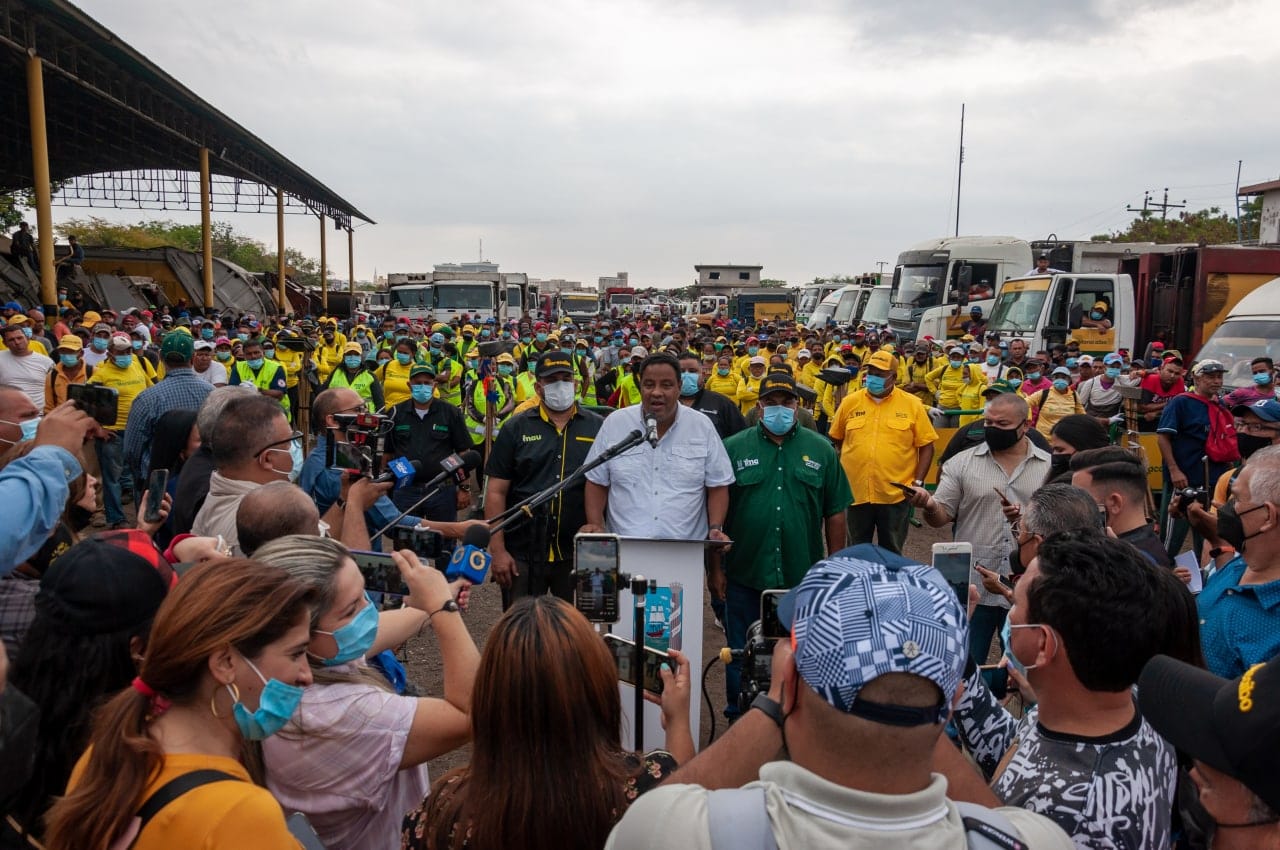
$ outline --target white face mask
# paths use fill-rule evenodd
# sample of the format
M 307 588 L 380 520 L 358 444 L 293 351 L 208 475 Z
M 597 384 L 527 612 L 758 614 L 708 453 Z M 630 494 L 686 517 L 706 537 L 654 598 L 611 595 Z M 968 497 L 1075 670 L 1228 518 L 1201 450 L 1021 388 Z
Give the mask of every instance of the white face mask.
M 543 386 L 543 400 L 547 407 L 553 411 L 560 412 L 570 409 L 574 402 L 575 390 L 573 381 L 557 381 Z

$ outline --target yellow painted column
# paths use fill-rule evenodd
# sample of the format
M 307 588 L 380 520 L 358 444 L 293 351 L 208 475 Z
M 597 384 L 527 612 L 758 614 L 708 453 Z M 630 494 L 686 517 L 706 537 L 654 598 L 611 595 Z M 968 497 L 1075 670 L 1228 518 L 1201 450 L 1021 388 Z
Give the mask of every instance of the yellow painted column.
M 319 218 L 320 222 L 320 273 L 322 297 L 322 307 L 327 313 L 328 307 L 327 270 L 326 241 L 326 218 L 324 214 L 320 214 Z
M 215 311 L 213 277 L 213 260 L 211 222 L 211 175 L 208 149 L 203 147 L 200 150 L 200 191 L 202 238 L 202 274 L 204 307 L 207 316 Z
M 54 260 L 54 238 L 51 211 L 51 182 L 48 155 L 42 67 L 41 60 L 34 50 L 28 50 L 27 69 L 28 101 L 32 156 L 32 169 L 36 206 L 40 287 L 40 296 L 44 310 L 51 322 L 57 319 L 57 281 Z
M 281 315 L 288 314 L 290 307 L 287 296 L 285 279 L 286 271 L 285 248 L 284 207 L 284 198 L 282 189 L 277 188 L 276 192 L 277 202 L 277 227 L 278 261 L 277 269 L 278 277 L 278 299 Z
M 353 242 L 354 226 L 348 228 L 348 254 L 349 276 L 349 291 L 352 303 L 352 309 L 355 310 L 355 292 L 354 263 Z

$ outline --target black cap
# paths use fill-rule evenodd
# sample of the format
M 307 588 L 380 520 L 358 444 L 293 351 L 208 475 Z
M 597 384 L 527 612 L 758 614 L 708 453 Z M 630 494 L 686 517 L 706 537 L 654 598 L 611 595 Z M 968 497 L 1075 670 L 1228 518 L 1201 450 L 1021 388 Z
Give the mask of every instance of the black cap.
M 38 612 L 58 624 L 68 633 L 83 636 L 108 634 L 142 627 L 152 619 L 168 591 L 169 582 L 158 569 L 159 553 L 152 557 L 139 553 L 128 539 L 108 539 L 103 535 L 79 541 L 51 564 L 42 577 L 35 603 Z
M 798 397 L 795 380 L 792 376 L 784 372 L 772 372 L 762 378 L 758 392 L 758 397 L 762 398 L 773 392 L 785 392 L 793 396 Z
M 553 374 L 565 372 L 570 374 L 574 374 L 574 365 L 570 356 L 557 350 L 545 352 L 538 358 L 535 369 L 535 377 L 540 378 Z
M 1228 681 L 1199 668 L 1165 656 L 1156 656 L 1145 665 L 1137 686 L 1141 713 L 1156 731 L 1181 751 L 1238 780 L 1274 810 L 1280 810 L 1280 774 L 1275 767 L 1280 757 L 1280 659 L 1252 666 L 1242 677 Z

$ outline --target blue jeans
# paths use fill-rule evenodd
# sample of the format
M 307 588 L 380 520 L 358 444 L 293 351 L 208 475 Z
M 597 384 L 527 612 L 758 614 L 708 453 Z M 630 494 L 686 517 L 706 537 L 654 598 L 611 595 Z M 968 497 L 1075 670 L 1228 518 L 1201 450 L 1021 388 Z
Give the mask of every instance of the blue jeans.
M 111 439 L 96 439 L 96 450 L 102 475 L 102 487 L 104 502 L 105 521 L 109 525 L 124 522 L 125 518 L 122 505 L 123 449 L 123 434 L 119 432 L 109 432 L 113 435 Z
M 1000 632 L 1008 613 L 1008 609 L 999 606 L 981 605 L 977 605 L 970 621 L 969 651 L 976 664 L 986 664 L 993 637 Z
M 724 621 L 727 643 L 730 648 L 740 650 L 745 646 L 747 628 L 760 617 L 760 607 L 761 591 L 751 588 L 728 579 L 725 600 L 725 614 Z M 741 661 L 735 660 L 726 666 L 725 677 L 727 702 L 724 713 L 727 718 L 735 718 L 739 713 L 737 701 L 740 687 Z

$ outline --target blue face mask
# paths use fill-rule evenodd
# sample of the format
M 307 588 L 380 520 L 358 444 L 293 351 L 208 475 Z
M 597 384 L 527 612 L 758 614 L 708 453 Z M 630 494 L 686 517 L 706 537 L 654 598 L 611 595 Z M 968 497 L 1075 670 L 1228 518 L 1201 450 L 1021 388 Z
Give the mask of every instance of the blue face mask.
M 344 363 L 347 368 L 352 369 L 356 369 L 360 367 L 362 361 L 360 355 L 348 355 L 344 357 Z
M 761 419 L 763 426 L 771 433 L 777 436 L 781 436 L 790 432 L 794 426 L 796 415 L 795 410 L 783 405 L 764 406 Z
M 988 355 L 986 359 L 987 365 L 991 366 L 995 366 L 999 365 L 1000 361 L 1000 357 L 993 355 Z
M 382 333 L 384 339 L 392 339 L 394 336 L 394 330 L 384 330 Z
M 594 343 L 599 344 L 603 342 L 603 337 L 599 336 L 595 336 L 594 339 Z
M 683 396 L 692 396 L 697 394 L 699 388 L 698 383 L 699 376 L 697 373 L 683 372 L 681 375 L 681 387 L 680 394 Z
M 528 335 L 522 335 L 520 338 L 521 343 L 528 344 L 532 341 L 532 337 Z
M 507 376 L 511 375 L 512 371 L 512 367 L 508 365 L 498 365 L 498 371 L 499 375 L 503 376 Z
M 286 684 L 274 678 L 269 680 L 246 658 L 246 662 L 264 684 L 264 688 L 260 696 L 258 710 L 251 712 L 237 699 L 233 706 L 233 717 L 243 737 L 247 740 L 263 740 L 275 734 L 286 725 L 297 709 L 303 695 L 303 688 Z M 234 697 L 236 693 L 228 686 Z
M 1120 377 L 1121 371 L 1120 367 L 1108 367 L 1105 371 L 1106 378 L 1110 380 L 1114 380 Z
M 256 371 L 262 368 L 264 364 L 264 359 L 260 357 L 259 358 L 249 359 L 247 362 L 251 369 Z
M 958 369 L 962 366 L 963 360 L 957 359 L 949 359 L 948 363 L 951 369 Z
M 213 329 L 201 329 L 201 335 L 202 339 L 209 340 L 213 340 L 215 337 L 215 333 Z
M 887 380 L 882 376 L 868 375 L 865 379 L 864 383 L 867 390 L 874 396 L 880 396 L 885 392 Z
M 139 340 L 132 340 L 131 343 L 132 349 L 135 351 L 139 351 L 143 349 L 144 345 L 143 341 Z
M 546 341 L 548 335 L 544 333 L 538 333 L 535 338 L 537 342 L 541 343 Z
M 1060 378 L 1054 380 L 1052 383 L 1053 388 L 1059 392 L 1066 392 L 1069 386 L 1069 382 L 1065 379 Z
M 25 335 L 28 339 L 32 338 L 33 334 L 33 330 L 28 327 L 23 327 L 22 329 Z
M 411 396 L 414 401 L 420 403 L 426 403 L 432 399 L 434 391 L 434 385 L 422 384 L 415 384 L 411 386 Z
M 10 420 L 0 420 L 5 424 L 14 425 L 18 427 L 21 435 L 18 443 L 29 441 L 35 438 L 38 428 L 40 422 L 42 417 L 36 417 L 31 419 L 20 422 L 14 422 Z
M 617 348 L 621 347 L 623 343 L 622 339 L 617 338 L 611 339 L 611 346 Z
M 489 330 L 481 330 L 481 339 L 488 339 L 491 335 Z
M 121 355 L 113 356 L 113 362 L 118 368 L 125 369 L 131 365 L 133 361 L 133 354 Z
M 273 358 L 275 354 L 275 347 L 265 347 L 264 350 L 264 356 L 269 358 Z
M 1021 386 L 1022 382 L 1020 379 L 1015 379 L 1011 378 L 1006 380 L 1015 391 Z
M 757 354 L 759 350 L 757 346 L 748 346 L 747 351 L 748 355 L 753 356 Z
M 1102 319 L 1104 314 L 1099 311 L 1091 311 L 1090 316 L 1093 320 L 1098 320 Z
M 1032 381 L 1038 381 L 1041 377 L 1041 373 L 1037 371 L 1027 373 L 1027 380 Z
M 1078 359 L 1074 357 L 1069 357 L 1065 359 L 1065 364 L 1068 368 L 1072 368 L 1076 366 L 1078 362 Z
M 79 362 L 79 356 L 72 354 L 61 354 L 60 357 L 61 364 L 65 367 L 70 368 L 74 368 Z
M 407 366 L 412 362 L 412 355 L 402 352 L 396 352 L 395 356 L 396 360 L 399 364 Z
M 95 337 L 92 341 L 92 348 L 98 352 L 104 352 L 108 349 L 109 340 Z
M 331 632 L 315 629 L 316 633 L 330 635 L 337 645 L 337 653 L 331 658 L 322 659 L 323 666 L 334 666 L 352 661 L 365 656 L 373 645 L 377 634 L 379 619 L 378 611 L 366 593 L 364 597 L 366 605 L 350 622 Z
M 239 340 L 243 342 L 249 340 L 249 335 L 246 333 L 237 333 L 236 335 Z
M 1261 386 L 1269 385 L 1272 381 L 1272 374 L 1269 370 L 1265 372 L 1255 373 L 1252 375 L 1252 379 L 1255 384 Z
M 1034 624 L 1024 624 L 1014 625 L 1006 618 L 1001 630 L 1001 637 L 1004 647 L 1004 654 L 1007 659 L 1011 668 L 1021 675 L 1025 677 L 1028 670 L 1035 669 L 1038 665 L 1026 665 L 1017 659 L 1011 645 L 1011 637 L 1013 628 L 1040 628 Z

